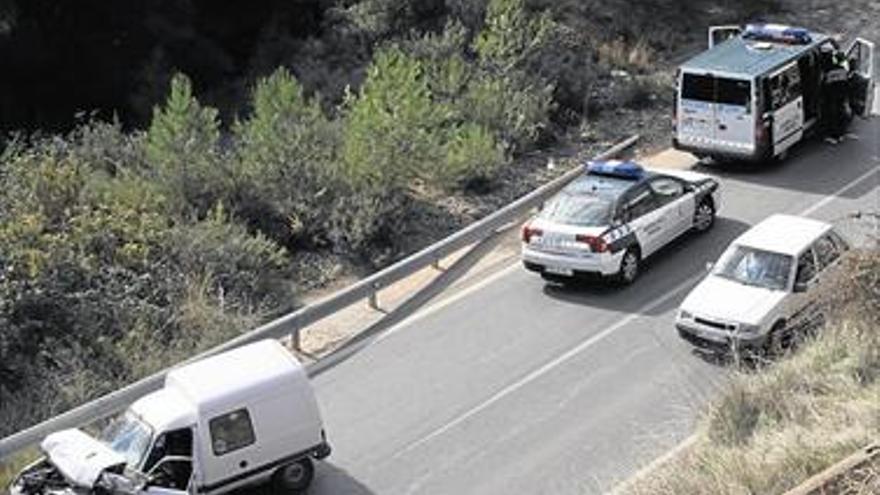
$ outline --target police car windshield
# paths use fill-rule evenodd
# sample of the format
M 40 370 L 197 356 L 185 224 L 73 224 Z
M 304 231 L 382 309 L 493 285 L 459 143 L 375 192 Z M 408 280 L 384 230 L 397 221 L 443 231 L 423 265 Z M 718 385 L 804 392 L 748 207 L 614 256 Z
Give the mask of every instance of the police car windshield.
M 539 215 L 542 219 L 562 224 L 587 227 L 607 225 L 610 221 L 614 202 L 613 198 L 604 195 L 571 193 L 564 191 L 548 202 Z
M 760 287 L 772 290 L 786 290 L 791 272 L 792 257 L 784 254 L 766 251 L 745 246 L 736 245 L 731 248 L 723 255 L 714 272 L 715 275 L 741 283 L 745 285 Z
M 682 99 L 719 103 L 727 105 L 748 106 L 750 98 L 750 85 L 749 81 L 703 75 L 684 73 L 682 84 Z

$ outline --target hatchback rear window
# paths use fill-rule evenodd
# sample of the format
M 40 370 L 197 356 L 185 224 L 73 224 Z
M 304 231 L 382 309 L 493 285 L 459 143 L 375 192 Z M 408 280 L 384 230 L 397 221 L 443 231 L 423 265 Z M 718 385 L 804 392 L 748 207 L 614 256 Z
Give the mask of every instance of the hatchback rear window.
M 749 106 L 751 87 L 750 81 L 725 78 L 717 78 L 713 76 L 692 74 L 683 74 L 681 97 L 683 99 L 720 103 L 726 105 Z

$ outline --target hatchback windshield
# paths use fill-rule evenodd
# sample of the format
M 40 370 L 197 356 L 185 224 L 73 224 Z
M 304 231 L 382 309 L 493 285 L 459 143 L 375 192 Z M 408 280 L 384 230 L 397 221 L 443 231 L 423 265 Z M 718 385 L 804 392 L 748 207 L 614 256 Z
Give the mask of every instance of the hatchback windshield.
M 747 285 L 761 287 L 773 290 L 783 290 L 787 288 L 792 266 L 792 257 L 788 255 L 766 251 L 754 248 L 736 245 L 729 249 L 722 256 L 714 272 L 715 275 Z
M 133 468 L 139 465 L 150 443 L 152 435 L 152 429 L 132 414 L 127 414 L 111 422 L 103 431 L 100 439 L 113 450 L 125 457 L 127 464 Z
M 557 223 L 569 225 L 589 227 L 607 225 L 610 221 L 613 203 L 611 198 L 587 194 L 577 194 L 561 193 L 546 204 L 540 214 L 540 218 Z

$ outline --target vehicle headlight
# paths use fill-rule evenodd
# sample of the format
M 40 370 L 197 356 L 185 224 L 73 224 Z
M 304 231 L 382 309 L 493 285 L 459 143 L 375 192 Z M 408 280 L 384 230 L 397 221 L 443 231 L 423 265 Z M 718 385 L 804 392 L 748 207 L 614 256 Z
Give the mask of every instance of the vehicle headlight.
M 760 325 L 744 324 L 739 324 L 739 333 L 754 334 L 760 333 L 761 329 Z
M 689 312 L 684 310 L 681 310 L 679 314 L 679 318 L 685 320 L 689 320 L 693 319 L 693 315 Z

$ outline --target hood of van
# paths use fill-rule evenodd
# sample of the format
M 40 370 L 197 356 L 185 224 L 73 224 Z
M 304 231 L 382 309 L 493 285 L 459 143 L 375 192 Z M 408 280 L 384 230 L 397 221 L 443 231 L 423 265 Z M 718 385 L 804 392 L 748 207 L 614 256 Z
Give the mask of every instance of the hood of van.
M 73 485 L 91 489 L 104 471 L 122 472 L 126 464 L 126 460 L 123 456 L 89 435 L 78 429 L 68 429 L 48 435 L 40 445 L 50 462 L 58 469 L 68 482 Z
M 682 303 L 681 310 L 696 314 L 717 318 L 726 321 L 755 325 L 760 324 L 782 303 L 786 295 L 784 291 L 776 291 L 761 287 L 751 286 L 713 275 L 710 275 L 695 287 Z

